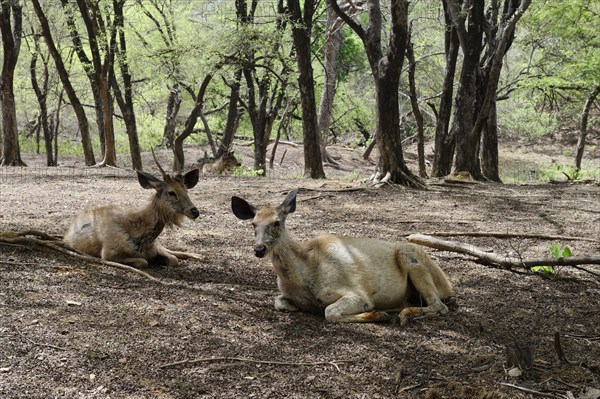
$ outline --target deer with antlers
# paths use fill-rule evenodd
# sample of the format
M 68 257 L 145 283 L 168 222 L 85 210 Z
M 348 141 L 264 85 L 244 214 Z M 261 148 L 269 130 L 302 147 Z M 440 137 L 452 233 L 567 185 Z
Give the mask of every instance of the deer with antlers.
M 145 269 L 150 262 L 165 263 L 169 266 L 178 266 L 178 259 L 199 258 L 199 255 L 168 250 L 156 241 L 165 227 L 179 226 L 185 218 L 196 219 L 200 213 L 189 198 L 188 191 L 197 184 L 199 177 L 199 169 L 194 169 L 183 175 L 179 174 L 173 177 L 164 172 L 153 151 L 154 159 L 162 175 L 162 180 L 146 172 L 136 170 L 139 183 L 143 188 L 157 190 L 148 205 L 140 209 L 124 209 L 115 205 L 107 205 L 82 210 L 75 218 L 63 238 L 65 244 L 84 253 L 107 260 Z
M 391 313 L 398 313 L 402 325 L 411 317 L 422 315 L 444 314 L 449 311 L 443 300 L 451 298 L 452 287 L 446 275 L 422 248 L 410 243 L 391 243 L 376 239 L 347 237 L 331 235 L 322 235 L 303 243 L 295 241 L 289 236 L 285 226 L 287 216 L 295 211 L 297 190 L 293 190 L 279 206 L 258 208 L 241 198 L 234 196 L 231 202 L 233 212 L 237 218 L 244 220 L 252 219 L 255 233 L 254 254 L 260 258 L 270 255 L 278 280 L 280 294 L 275 301 L 275 309 L 282 311 L 301 311 L 324 314 L 329 322 L 375 322 L 391 320 Z

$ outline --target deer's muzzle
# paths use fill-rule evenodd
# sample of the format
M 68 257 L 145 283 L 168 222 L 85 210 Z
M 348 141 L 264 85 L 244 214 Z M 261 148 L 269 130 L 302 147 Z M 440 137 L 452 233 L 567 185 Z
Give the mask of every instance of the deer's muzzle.
M 254 246 L 255 257 L 256 256 L 262 258 L 266 255 L 267 251 L 267 249 L 266 245 L 262 244 L 258 244 Z

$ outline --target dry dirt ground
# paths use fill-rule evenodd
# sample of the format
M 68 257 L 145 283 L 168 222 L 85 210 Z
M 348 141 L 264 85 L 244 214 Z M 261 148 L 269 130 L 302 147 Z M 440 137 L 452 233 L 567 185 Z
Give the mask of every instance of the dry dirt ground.
M 157 284 L 136 275 L 104 266 L 91 265 L 58 253 L 0 244 L 0 398 L 541 398 L 540 392 L 558 398 L 598 398 L 600 386 L 600 268 L 587 266 L 594 274 L 563 266 L 555 277 L 547 278 L 521 270 L 505 270 L 482 265 L 470 257 L 427 249 L 448 274 L 455 288 L 455 304 L 449 315 L 415 320 L 405 327 L 395 324 L 329 324 L 322 315 L 281 313 L 272 308 L 278 287 L 269 261 L 253 256 L 251 225 L 237 220 L 230 211 L 230 196 L 239 195 L 258 205 L 279 203 L 288 190 L 300 186 L 297 211 L 288 218 L 288 229 L 301 240 L 323 232 L 400 241 L 412 233 L 445 232 L 494 232 L 557 235 L 600 239 L 600 187 L 596 184 L 477 184 L 452 187 L 432 185 L 427 192 L 387 186 L 377 190 L 339 191 L 345 187 L 360 187 L 356 179 L 367 175 L 374 166 L 360 159 L 360 151 L 332 148 L 347 171 L 326 170 L 332 179 L 324 181 L 303 180 L 300 150 L 289 146 L 284 162 L 265 178 L 239 177 L 204 177 L 190 193 L 202 216 L 159 237 L 168 248 L 198 252 L 205 259 L 183 261 L 179 268 L 152 267 L 147 271 L 163 283 Z M 110 203 L 131 207 L 144 205 L 151 193 L 142 189 L 130 170 L 86 168 L 64 162 L 59 168 L 45 168 L 41 157 L 27 156 L 30 168 L 0 168 L 0 231 L 40 230 L 60 237 L 77 210 L 85 206 Z M 526 257 L 546 257 L 554 240 L 455 237 L 451 238 L 502 254 Z M 533 348 L 534 367 L 520 376 L 510 376 L 506 359 L 506 346 L 515 343 Z M 600 255 L 600 241 L 558 240 L 576 255 Z M 572 364 L 560 361 L 553 345 L 556 332 L 565 356 Z M 236 148 L 249 165 L 250 148 Z M 189 160 L 197 156 L 200 150 L 188 149 Z M 525 393 L 514 386 L 538 392 Z

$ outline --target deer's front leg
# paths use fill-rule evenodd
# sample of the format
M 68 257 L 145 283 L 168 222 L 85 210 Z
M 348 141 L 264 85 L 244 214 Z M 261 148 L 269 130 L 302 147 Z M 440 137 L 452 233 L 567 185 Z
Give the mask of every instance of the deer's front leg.
M 167 266 L 172 267 L 177 267 L 179 264 L 178 258 L 174 255 L 170 253 L 170 251 L 166 249 L 166 248 L 159 244 L 156 244 L 156 247 L 157 255 L 166 259 L 167 265 Z
M 279 311 L 294 312 L 298 312 L 299 310 L 293 303 L 292 301 L 282 295 L 279 295 L 275 300 L 275 309 Z
M 349 323 L 354 323 L 382 322 L 390 320 L 391 316 L 385 312 L 373 310 L 372 306 L 359 296 L 351 294 L 344 296 L 334 303 L 326 307 L 325 312 L 326 319 L 330 322 Z

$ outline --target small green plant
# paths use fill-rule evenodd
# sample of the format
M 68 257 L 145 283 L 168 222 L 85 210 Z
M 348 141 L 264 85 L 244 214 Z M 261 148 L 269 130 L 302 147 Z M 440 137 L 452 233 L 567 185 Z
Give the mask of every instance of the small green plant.
M 569 164 L 553 162 L 548 166 L 544 167 L 540 170 L 539 175 L 542 180 L 549 180 L 558 179 L 566 177 L 570 180 L 578 180 L 582 179 L 583 175 L 582 170 L 576 168 L 574 164 Z
M 551 254 L 554 258 L 559 260 L 567 257 L 572 256 L 572 252 L 569 246 L 562 247 L 559 243 L 556 243 L 551 244 L 549 249 Z M 546 276 L 554 276 L 559 272 L 552 266 L 535 266 L 530 268 L 530 271 L 542 274 Z
M 256 170 L 250 167 L 245 167 L 241 165 L 237 167 L 236 167 L 232 170 L 232 174 L 233 176 L 244 177 L 256 177 L 263 176 L 266 172 L 262 169 L 260 169 Z

